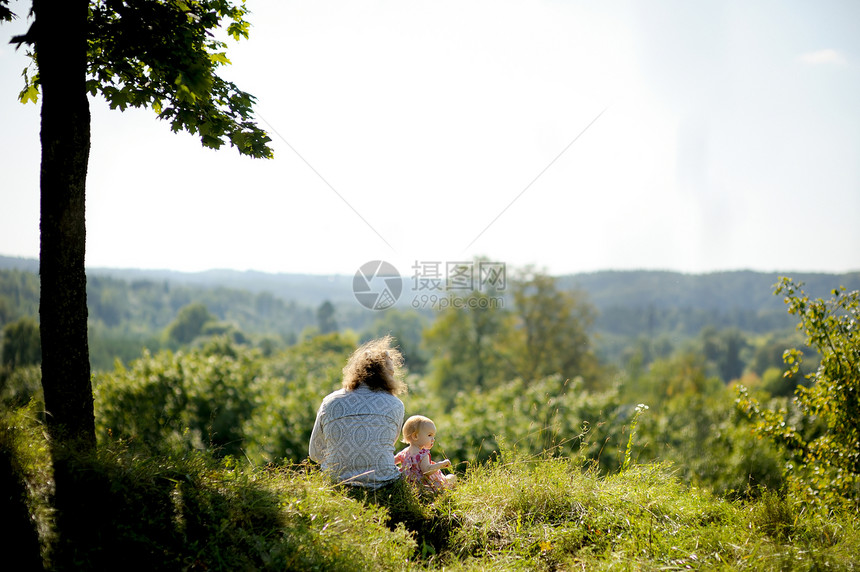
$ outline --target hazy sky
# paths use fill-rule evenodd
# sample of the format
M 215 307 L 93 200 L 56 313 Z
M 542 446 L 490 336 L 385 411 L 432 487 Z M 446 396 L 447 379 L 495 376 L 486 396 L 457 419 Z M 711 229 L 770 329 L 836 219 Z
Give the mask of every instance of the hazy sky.
M 241 158 L 233 149 L 205 150 L 194 136 L 173 133 L 149 111 L 111 112 L 100 98 L 91 101 L 93 120 L 87 210 L 89 266 L 164 268 L 189 271 L 220 268 L 349 275 L 369 259 L 389 260 L 405 275 L 416 261 L 460 261 L 480 254 L 515 267 L 531 263 L 557 274 L 608 269 L 662 269 L 697 272 L 731 269 L 843 272 L 860 267 L 860 1 L 613 2 L 581 1 L 248 1 L 253 26 L 250 40 L 231 45 L 226 76 L 257 97 L 259 117 L 273 137 L 274 161 Z M 38 257 L 39 106 L 16 103 L 25 57 L 3 41 L 0 46 L 0 255 Z M 0 27 L 0 38 L 22 32 L 29 3 L 16 5 L 20 21 Z

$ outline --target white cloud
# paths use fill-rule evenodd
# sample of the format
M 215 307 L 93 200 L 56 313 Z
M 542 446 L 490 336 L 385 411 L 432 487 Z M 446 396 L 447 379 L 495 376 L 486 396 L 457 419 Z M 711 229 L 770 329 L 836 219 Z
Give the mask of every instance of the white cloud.
M 805 53 L 798 57 L 800 62 L 810 65 L 843 65 L 847 64 L 847 58 L 840 52 L 833 49 L 824 49 L 811 52 Z

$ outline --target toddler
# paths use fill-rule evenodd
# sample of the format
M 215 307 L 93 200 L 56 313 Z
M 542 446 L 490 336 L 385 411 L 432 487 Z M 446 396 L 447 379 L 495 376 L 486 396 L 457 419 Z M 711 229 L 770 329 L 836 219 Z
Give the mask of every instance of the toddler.
M 443 475 L 439 469 L 451 466 L 451 462 L 447 459 L 435 463 L 431 461 L 430 450 L 435 442 L 436 426 L 432 420 L 424 416 L 416 415 L 409 418 L 404 424 L 402 431 L 402 441 L 409 445 L 395 456 L 395 463 L 400 464 L 400 470 L 408 482 L 426 487 L 434 491 L 452 488 L 456 482 L 456 475 Z

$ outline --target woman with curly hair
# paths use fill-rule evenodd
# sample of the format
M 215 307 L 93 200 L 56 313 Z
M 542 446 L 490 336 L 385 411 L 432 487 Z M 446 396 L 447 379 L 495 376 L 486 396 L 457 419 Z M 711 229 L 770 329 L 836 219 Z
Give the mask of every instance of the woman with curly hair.
M 353 353 L 343 371 L 342 388 L 326 396 L 318 410 L 309 445 L 309 456 L 340 482 L 375 489 L 397 480 L 401 474 L 394 463 L 394 447 L 399 435 L 404 415 L 404 405 L 396 395 L 406 392 L 406 384 L 401 380 L 402 354 L 392 346 L 393 337 L 387 336 L 363 344 Z

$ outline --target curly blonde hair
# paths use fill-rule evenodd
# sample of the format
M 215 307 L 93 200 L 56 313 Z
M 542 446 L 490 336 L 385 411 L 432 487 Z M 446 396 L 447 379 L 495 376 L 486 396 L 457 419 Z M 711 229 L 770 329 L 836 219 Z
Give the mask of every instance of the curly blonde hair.
M 361 346 L 352 354 L 343 370 L 342 387 L 349 392 L 363 385 L 375 391 L 386 391 L 394 395 L 405 393 L 408 388 L 401 378 L 402 374 L 403 357 L 397 348 L 393 346 L 394 338 L 389 335 L 381 338 L 369 341 Z

